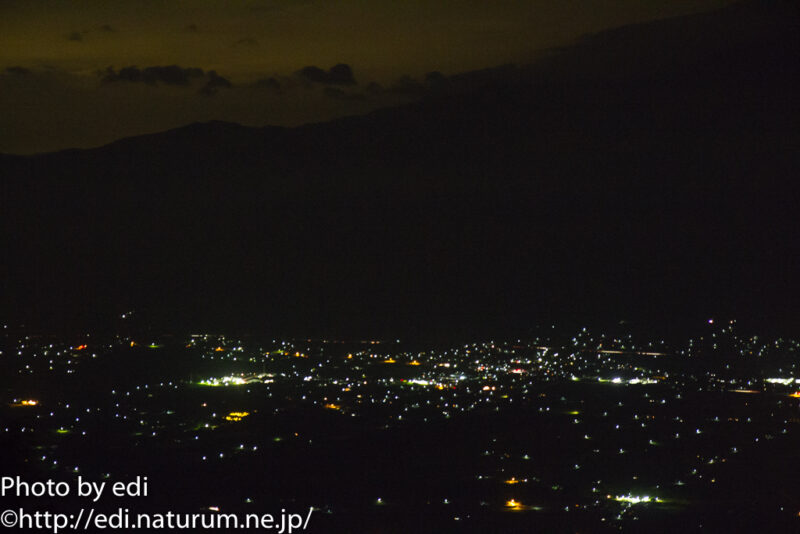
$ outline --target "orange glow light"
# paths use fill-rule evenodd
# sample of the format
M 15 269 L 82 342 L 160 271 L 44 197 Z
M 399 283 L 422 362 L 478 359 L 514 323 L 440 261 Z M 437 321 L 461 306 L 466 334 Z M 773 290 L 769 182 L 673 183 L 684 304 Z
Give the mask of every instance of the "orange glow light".
M 13 404 L 11 404 L 11 406 L 16 407 L 29 407 L 36 406 L 40 403 L 36 400 L 29 399 L 27 400 L 21 400 L 20 402 Z

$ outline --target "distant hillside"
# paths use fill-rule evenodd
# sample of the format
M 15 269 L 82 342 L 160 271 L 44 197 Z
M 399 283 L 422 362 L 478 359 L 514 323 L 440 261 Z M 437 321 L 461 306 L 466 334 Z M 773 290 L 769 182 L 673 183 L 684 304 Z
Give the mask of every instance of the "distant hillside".
M 24 157 L 0 156 L 3 214 L 3 313 L 42 321 L 93 322 L 109 311 L 139 306 L 169 324 L 220 324 L 282 331 L 408 333 L 520 331 L 539 320 L 614 321 L 624 318 L 672 324 L 719 311 L 788 328 L 798 325 L 800 243 L 797 234 L 800 62 L 800 19 L 792 3 L 751 2 L 716 12 L 622 28 L 590 37 L 531 66 L 498 68 L 444 79 L 418 103 L 300 128 L 252 128 L 224 123 L 195 124 L 167 132 L 122 140 L 100 148 Z

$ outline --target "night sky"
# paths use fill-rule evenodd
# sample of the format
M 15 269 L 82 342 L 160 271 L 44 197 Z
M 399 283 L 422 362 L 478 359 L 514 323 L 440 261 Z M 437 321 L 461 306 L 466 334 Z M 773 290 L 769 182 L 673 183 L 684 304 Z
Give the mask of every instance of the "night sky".
M 214 119 L 250 125 L 295 125 L 349 115 L 415 99 L 415 89 L 432 71 L 448 75 L 510 63 L 529 64 L 552 48 L 567 45 L 584 35 L 627 24 L 714 9 L 731 3 L 721 0 L 513 1 L 398 1 L 235 0 L 223 2 L 151 1 L 124 3 L 89 0 L 77 3 L 48 0 L 5 0 L 0 6 L 0 153 L 26 154 L 67 148 L 99 146 L 116 139 Z M 326 71 L 341 63 L 351 68 L 340 77 L 320 75 L 318 70 L 300 72 L 308 66 Z M 171 70 L 146 69 L 171 66 Z

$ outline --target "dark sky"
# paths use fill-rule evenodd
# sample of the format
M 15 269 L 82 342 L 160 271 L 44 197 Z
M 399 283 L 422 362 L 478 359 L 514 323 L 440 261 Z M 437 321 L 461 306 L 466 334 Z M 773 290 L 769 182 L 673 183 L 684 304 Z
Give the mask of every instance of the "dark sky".
M 222 120 L 251 125 L 294 125 L 352 114 L 411 99 L 409 79 L 422 80 L 431 70 L 451 74 L 508 63 L 527 64 L 549 48 L 565 45 L 586 34 L 631 23 L 708 10 L 731 3 L 724 0 L 556 0 L 440 0 L 344 0 L 335 2 L 311 0 L 232 0 L 221 2 L 160 1 L 148 0 L 127 3 L 87 0 L 78 3 L 49 0 L 2 0 L 0 10 L 0 153 L 28 153 L 101 145 L 118 138 L 168 129 L 197 121 Z M 336 64 L 347 64 L 351 71 L 329 71 Z M 321 68 L 299 75 L 297 71 L 310 66 Z

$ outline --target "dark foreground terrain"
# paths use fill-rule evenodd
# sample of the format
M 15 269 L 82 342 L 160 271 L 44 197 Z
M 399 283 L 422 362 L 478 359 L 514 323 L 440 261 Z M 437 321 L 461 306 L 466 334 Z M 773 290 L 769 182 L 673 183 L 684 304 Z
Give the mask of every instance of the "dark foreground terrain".
M 581 332 L 573 338 L 481 343 L 429 350 L 408 350 L 402 343 L 234 340 L 220 336 L 198 336 L 153 342 L 122 339 L 75 344 L 40 338 L 7 342 L 3 350 L 3 472 L 29 480 L 129 481 L 147 475 L 150 489 L 147 497 L 87 499 L 19 499 L 19 505 L 69 513 L 90 507 L 111 512 L 122 506 L 134 512 L 251 513 L 312 513 L 308 532 L 589 532 L 625 530 L 653 532 L 747 530 L 793 531 L 800 526 L 800 495 L 794 478 L 800 447 L 796 343 L 788 340 L 763 341 L 735 336 L 732 328 L 710 329 L 683 349 Z

